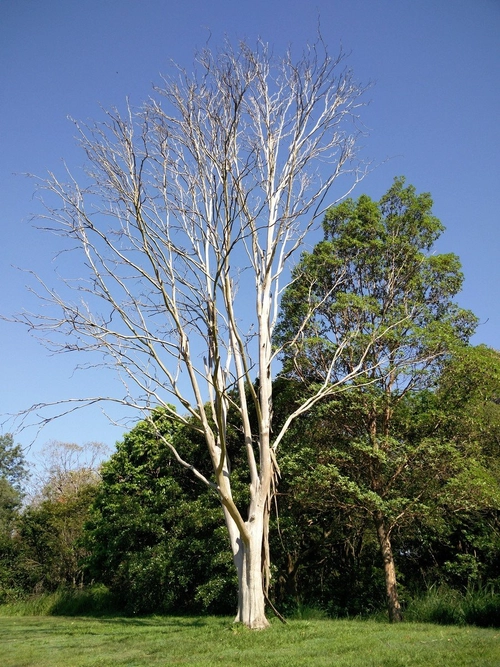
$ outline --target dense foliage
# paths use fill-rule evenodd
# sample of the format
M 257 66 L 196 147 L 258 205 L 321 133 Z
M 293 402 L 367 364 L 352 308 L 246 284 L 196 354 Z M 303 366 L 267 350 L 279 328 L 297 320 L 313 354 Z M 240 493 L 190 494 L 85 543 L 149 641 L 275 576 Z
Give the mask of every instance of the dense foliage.
M 491 435 L 500 425 L 499 419 L 492 419 L 496 400 L 484 395 L 479 409 L 476 398 L 471 392 L 459 407 L 450 405 L 451 397 L 445 386 L 459 361 L 453 360 L 442 376 L 437 391 L 423 390 L 407 394 L 394 411 L 391 436 L 401 445 L 385 462 L 386 469 L 393 471 L 390 487 L 379 500 L 365 483 L 367 448 L 355 436 L 363 427 L 357 415 L 355 396 L 346 394 L 318 409 L 296 426 L 286 443 L 286 451 L 281 459 L 282 479 L 278 495 L 280 540 L 285 549 L 277 565 L 278 575 L 277 593 L 285 604 L 318 606 L 335 615 L 353 615 L 370 613 L 384 605 L 384 567 L 371 515 L 374 507 L 382 506 L 395 523 L 391 537 L 403 611 L 409 600 L 431 588 L 451 587 L 463 594 L 472 590 L 499 586 L 500 502 L 498 463 L 491 460 Z M 500 355 L 486 348 L 465 348 L 459 358 L 482 356 L 490 360 L 489 379 L 500 371 Z M 474 432 L 467 432 L 463 420 L 474 425 Z
M 12 590 L 15 585 L 13 574 L 13 565 L 16 561 L 17 556 L 13 536 L 15 525 L 22 499 L 21 486 L 27 474 L 24 458 L 20 447 L 15 445 L 11 434 L 0 435 L 0 603 L 6 596 L 6 591 Z
M 125 609 L 137 613 L 157 611 L 231 611 L 235 605 L 235 580 L 220 508 L 216 495 L 194 479 L 190 472 L 180 468 L 169 449 L 157 435 L 149 422 L 140 422 L 117 446 L 116 452 L 102 468 L 102 484 L 93 506 L 91 519 L 87 527 L 87 543 L 91 552 L 88 567 L 94 578 L 108 585 L 121 601 Z M 154 418 L 155 428 L 167 439 L 175 438 L 176 448 L 203 470 L 204 446 L 196 432 L 178 426 L 159 409 Z
M 324 238 L 310 253 L 304 253 L 284 294 L 277 340 L 294 338 L 297 344 L 287 347 L 283 356 L 285 376 L 299 379 L 307 392 L 327 379 L 333 366 L 341 393 L 321 403 L 306 422 L 314 425 L 314 433 L 309 434 L 299 454 L 301 461 L 297 491 L 325 510 L 330 506 L 354 513 L 373 524 L 384 565 L 388 609 L 391 620 L 401 620 L 394 552 L 393 537 L 403 522 L 413 521 L 436 505 L 443 486 L 465 465 L 466 457 L 457 462 L 457 453 L 451 444 L 433 436 L 434 422 L 424 389 L 432 388 L 444 358 L 468 341 L 476 322 L 473 314 L 458 307 L 453 299 L 463 285 L 459 259 L 451 254 L 434 254 L 433 247 L 444 227 L 432 214 L 432 199 L 428 193 L 419 194 L 400 177 L 378 203 L 363 195 L 356 201 L 349 199 L 328 211 L 323 222 Z M 340 381 L 343 376 L 349 377 L 362 370 L 349 385 Z M 308 471 L 307 460 L 317 462 L 312 477 Z M 304 326 L 304 314 L 313 308 L 313 314 Z
M 102 482 L 82 485 L 73 492 L 55 496 L 53 486 L 29 505 L 11 509 L 9 531 L 3 531 L 0 554 L 1 600 L 8 601 L 24 595 L 100 582 L 110 588 L 120 609 L 131 613 L 196 611 L 229 612 L 234 608 L 235 580 L 217 499 L 173 460 L 171 452 L 144 421 L 140 423 L 118 443 L 115 454 L 102 466 Z M 430 589 L 456 591 L 443 596 L 460 608 L 462 596 L 500 588 L 500 509 L 499 433 L 500 355 L 487 347 L 463 347 L 442 369 L 435 389 L 410 392 L 399 404 L 393 419 L 393 434 L 406 443 L 405 453 L 412 458 L 394 489 L 397 508 L 404 498 L 418 499 L 399 521 L 392 538 L 402 602 L 409 614 L 435 614 L 441 602 L 416 608 L 413 601 Z M 363 451 L 353 434 L 357 419 L 356 394 L 346 393 L 323 405 L 297 423 L 284 443 L 280 463 L 282 476 L 275 502 L 272 526 L 273 580 L 270 599 L 285 615 L 305 606 L 319 608 L 334 616 L 369 614 L 384 607 L 384 569 L 369 512 L 371 497 L 367 490 L 364 506 L 357 482 Z M 193 430 L 176 426 L 159 410 L 154 419 L 164 435 L 175 439 L 178 448 L 201 459 L 204 447 Z M 275 420 L 280 420 L 303 387 L 298 381 L 279 379 L 276 386 Z M 484 599 L 490 621 L 495 618 L 495 596 Z M 243 479 L 238 493 L 248 492 Z M 442 618 L 451 618 L 452 612 L 444 610 Z M 470 610 L 463 618 L 475 618 Z
M 50 443 L 44 450 L 44 460 L 50 464 L 41 476 L 35 492 L 31 497 L 26 496 L 23 508 L 19 503 L 11 517 L 8 533 L 4 532 L 3 547 L 0 553 L 0 563 L 4 576 L 0 581 L 0 598 L 7 600 L 27 594 L 54 591 L 63 586 L 80 587 L 90 582 L 85 575 L 83 562 L 87 552 L 82 542 L 84 527 L 100 479 L 96 469 L 83 464 L 76 468 L 67 465 L 73 454 L 85 451 L 84 447 L 69 443 Z M 19 463 L 18 467 L 19 485 L 22 479 L 20 475 L 25 465 L 20 448 L 16 448 Z

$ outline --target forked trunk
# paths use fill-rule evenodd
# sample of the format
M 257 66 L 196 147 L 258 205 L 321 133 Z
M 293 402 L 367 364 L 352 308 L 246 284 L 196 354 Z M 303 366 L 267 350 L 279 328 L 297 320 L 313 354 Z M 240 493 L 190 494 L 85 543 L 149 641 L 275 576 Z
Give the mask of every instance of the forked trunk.
M 264 514 L 266 510 L 264 507 L 261 511 L 252 513 L 252 520 L 247 522 L 247 533 L 249 538 L 246 544 L 240 535 L 236 525 L 226 511 L 225 516 L 230 536 L 234 563 L 237 571 L 238 585 L 238 609 L 234 621 L 242 623 L 251 629 L 264 629 L 270 626 L 265 614 L 264 574 L 263 559 L 264 532 L 266 524 Z
M 262 556 L 263 544 L 263 522 L 261 518 L 253 521 L 249 528 L 250 539 L 248 544 L 244 544 L 243 540 L 238 539 L 238 549 L 234 556 L 238 577 L 238 610 L 234 622 L 240 622 L 252 629 L 266 629 L 269 624 L 265 614 L 265 603 Z
M 377 512 L 374 518 L 376 528 L 381 552 L 383 560 L 386 588 L 386 596 L 389 619 L 392 622 L 400 622 L 402 618 L 401 608 L 398 596 L 396 572 L 391 542 L 390 538 L 390 534 L 386 527 L 382 513 Z

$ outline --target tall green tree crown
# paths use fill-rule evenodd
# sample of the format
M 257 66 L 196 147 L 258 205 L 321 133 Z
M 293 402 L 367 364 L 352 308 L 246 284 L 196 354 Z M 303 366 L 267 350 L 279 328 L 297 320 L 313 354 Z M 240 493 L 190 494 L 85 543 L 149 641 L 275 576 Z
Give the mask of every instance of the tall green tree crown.
M 22 481 L 27 476 L 27 471 L 23 453 L 19 445 L 14 445 L 13 435 L 8 433 L 0 436 L 0 479 L 3 479 L 18 490 Z
M 468 341 L 476 326 L 476 319 L 471 312 L 460 308 L 453 300 L 462 287 L 463 278 L 459 258 L 453 254 L 433 254 L 433 245 L 444 230 L 442 223 L 432 214 L 433 201 L 429 193 L 417 194 L 413 185 L 405 186 L 405 178 L 399 177 L 378 202 L 363 194 L 357 201 L 349 199 L 328 210 L 323 221 L 324 240 L 317 244 L 311 253 L 305 252 L 293 273 L 294 280 L 283 296 L 277 335 L 279 341 L 294 339 L 283 355 L 285 374 L 320 382 L 334 362 L 339 377 L 360 364 L 369 379 L 381 378 L 396 370 L 410 367 L 428 370 L 454 344 Z M 304 315 L 312 306 L 312 314 L 304 325 Z M 412 385 L 416 383 L 417 375 L 413 373 Z

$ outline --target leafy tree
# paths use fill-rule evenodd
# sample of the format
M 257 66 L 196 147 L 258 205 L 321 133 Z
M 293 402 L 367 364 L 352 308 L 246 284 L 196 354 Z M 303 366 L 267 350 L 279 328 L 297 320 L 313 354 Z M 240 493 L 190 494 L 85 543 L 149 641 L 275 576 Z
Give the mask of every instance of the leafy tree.
M 304 381 L 311 392 L 317 386 L 361 370 L 363 374 L 333 400 L 323 402 L 315 414 L 312 441 L 320 444 L 321 455 L 307 488 L 326 508 L 328 496 L 335 505 L 361 509 L 373 520 L 385 569 L 387 601 L 390 619 L 397 622 L 401 617 L 392 541 L 392 536 L 404 518 L 415 513 L 417 504 L 424 508 L 423 494 L 428 498 L 456 468 L 452 465 L 455 454 L 449 443 L 433 440 L 431 431 L 412 440 L 403 420 L 405 412 L 414 413 L 412 393 L 432 385 L 445 356 L 468 340 L 477 322 L 472 314 L 459 308 L 453 301 L 462 284 L 459 259 L 453 254 L 432 254 L 432 247 L 444 227 L 431 213 L 432 200 L 429 194 L 419 194 L 400 177 L 378 203 L 363 195 L 357 201 L 347 200 L 328 211 L 323 222 L 324 238 L 311 253 L 304 253 L 283 298 L 277 342 L 294 339 L 283 355 L 285 375 Z
M 24 456 L 20 445 L 14 445 L 12 434 L 5 434 L 0 436 L 0 478 L 4 479 L 13 487 L 20 491 L 21 483 L 25 481 L 28 475 Z
M 16 545 L 13 534 L 14 526 L 19 511 L 22 498 L 22 486 L 28 475 L 23 453 L 19 445 L 15 445 L 11 434 L 0 435 L 0 600 L 16 587 L 15 577 L 13 575 L 13 565 L 16 555 Z
M 483 455 L 487 457 L 489 466 L 497 470 L 500 463 L 500 352 L 483 345 L 473 347 L 469 346 L 459 349 L 448 361 L 439 380 L 439 394 L 441 402 L 447 406 L 447 427 L 455 437 L 460 437 L 468 441 L 480 443 Z
M 86 544 L 90 551 L 87 567 L 93 578 L 108 585 L 128 611 L 136 613 L 195 611 L 227 612 L 234 606 L 237 595 L 232 563 L 227 547 L 227 536 L 221 525 L 221 511 L 216 494 L 206 489 L 186 471 L 180 473 L 171 449 L 163 444 L 163 437 L 175 442 L 176 450 L 202 470 L 206 464 L 203 459 L 203 442 L 196 430 L 182 427 L 163 410 L 157 410 L 153 415 L 154 425 L 149 421 L 141 422 L 117 444 L 116 451 L 102 469 L 102 484 L 94 503 L 86 534 Z M 246 485 L 241 485 L 239 494 L 247 494 Z
M 76 492 L 69 494 L 60 494 L 57 498 L 47 499 L 25 508 L 17 523 L 17 538 L 20 543 L 20 550 L 18 568 L 24 581 L 24 587 L 29 592 L 53 591 L 61 587 L 83 587 L 86 582 L 83 562 L 88 552 L 82 543 L 83 529 L 89 515 L 89 509 L 97 491 L 96 482 L 79 487 Z
M 452 497 L 448 500 L 444 522 L 434 527 L 434 533 L 423 532 L 432 554 L 432 562 L 439 568 L 438 572 L 431 574 L 430 579 L 463 589 L 475 585 L 500 584 L 500 401 L 500 353 L 483 345 L 461 348 L 448 360 L 439 379 L 436 398 L 440 406 L 441 418 L 440 430 L 443 437 L 454 443 L 457 448 L 467 453 L 469 463 L 451 486 Z
M 371 514 L 373 499 L 366 487 L 366 453 L 359 452 L 353 433 L 362 434 L 359 416 L 347 402 L 354 395 L 345 394 L 336 401 L 315 409 L 289 431 L 280 462 L 283 478 L 277 499 L 279 507 L 279 531 L 273 536 L 277 557 L 275 594 L 279 605 L 306 604 L 321 607 L 335 616 L 365 614 L 377 609 L 383 601 L 384 576 Z M 418 595 L 430 585 L 444 584 L 464 590 L 471 585 L 498 584 L 500 484 L 494 471 L 477 440 L 471 441 L 456 418 L 470 414 L 465 404 L 452 409 L 439 389 L 408 393 L 395 409 L 391 426 L 391 435 L 400 442 L 399 452 L 394 452 L 393 458 L 406 456 L 406 468 L 386 491 L 384 502 L 388 510 L 402 509 L 390 537 L 400 580 L 404 583 L 404 597 Z M 485 433 L 485 423 L 478 431 Z
M 25 592 L 29 593 L 55 590 L 61 586 L 80 587 L 86 583 L 83 562 L 88 552 L 82 541 L 83 529 L 89 515 L 89 509 L 98 489 L 100 481 L 99 460 L 104 451 L 103 446 L 95 442 L 82 446 L 71 443 L 51 442 L 43 449 L 41 463 L 35 476 L 38 485 L 32 493 L 30 501 L 16 520 L 16 535 L 17 549 L 16 576 Z

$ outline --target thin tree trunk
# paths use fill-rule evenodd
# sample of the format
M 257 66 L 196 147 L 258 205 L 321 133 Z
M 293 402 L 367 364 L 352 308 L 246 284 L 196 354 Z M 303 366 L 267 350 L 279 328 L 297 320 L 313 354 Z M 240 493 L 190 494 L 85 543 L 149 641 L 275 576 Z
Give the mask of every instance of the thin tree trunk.
M 386 597 L 389 619 L 392 622 L 399 622 L 403 619 L 397 589 L 397 580 L 392 548 L 389 531 L 386 528 L 385 522 L 382 513 L 376 512 L 374 519 L 375 525 L 377 532 L 380 548 L 383 560 L 386 588 Z

